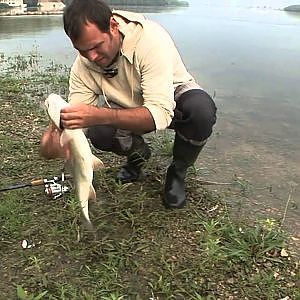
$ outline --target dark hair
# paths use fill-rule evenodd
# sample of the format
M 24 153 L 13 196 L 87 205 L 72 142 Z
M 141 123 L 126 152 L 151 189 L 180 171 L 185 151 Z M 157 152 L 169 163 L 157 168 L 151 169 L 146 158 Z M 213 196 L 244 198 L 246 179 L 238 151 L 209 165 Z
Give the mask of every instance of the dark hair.
M 66 33 L 72 41 L 76 41 L 80 36 L 82 31 L 83 25 L 87 24 L 88 22 L 96 24 L 99 30 L 103 32 L 108 32 L 110 28 L 110 20 L 112 16 L 112 12 L 108 5 L 104 1 L 100 0 L 73 0 L 70 4 L 65 7 L 63 17 L 64 29 Z

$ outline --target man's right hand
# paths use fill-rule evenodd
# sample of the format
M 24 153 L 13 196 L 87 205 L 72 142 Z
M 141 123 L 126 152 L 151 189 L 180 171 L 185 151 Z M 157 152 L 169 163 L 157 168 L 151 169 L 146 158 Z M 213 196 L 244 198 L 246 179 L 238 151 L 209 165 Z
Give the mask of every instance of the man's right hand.
M 62 131 L 56 127 L 54 123 L 51 123 L 48 128 L 44 133 L 41 138 L 40 145 L 40 155 L 45 158 L 48 159 L 61 158 L 68 159 L 70 155 L 69 147 L 67 146 L 62 147 L 60 143 L 60 138 Z

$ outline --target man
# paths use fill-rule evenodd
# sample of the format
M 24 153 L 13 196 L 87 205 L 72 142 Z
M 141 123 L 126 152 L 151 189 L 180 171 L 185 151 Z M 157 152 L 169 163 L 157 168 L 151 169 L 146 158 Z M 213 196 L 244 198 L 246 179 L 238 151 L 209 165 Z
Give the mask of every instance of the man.
M 69 82 L 69 101 L 72 105 L 61 111 L 61 124 L 63 128 L 73 129 L 78 128 L 87 128 L 87 135 L 96 148 L 106 151 L 110 151 L 127 157 L 127 161 L 115 178 L 122 183 L 137 181 L 143 165 L 149 158 L 151 154 L 149 147 L 142 137 L 144 133 L 170 128 L 176 131 L 173 152 L 173 160 L 167 171 L 165 183 L 163 204 L 168 208 L 181 208 L 186 204 L 185 179 L 187 168 L 193 165 L 211 133 L 216 120 L 216 107 L 209 95 L 203 91 L 187 71 L 171 38 L 161 26 L 139 14 L 122 11 L 112 11 L 102 0 L 75 0 L 64 10 L 64 28 L 74 47 L 79 53 L 72 67 Z M 60 149 L 59 142 L 60 131 L 51 124 L 41 139 L 41 154 L 48 159 L 66 155 L 67 149 Z

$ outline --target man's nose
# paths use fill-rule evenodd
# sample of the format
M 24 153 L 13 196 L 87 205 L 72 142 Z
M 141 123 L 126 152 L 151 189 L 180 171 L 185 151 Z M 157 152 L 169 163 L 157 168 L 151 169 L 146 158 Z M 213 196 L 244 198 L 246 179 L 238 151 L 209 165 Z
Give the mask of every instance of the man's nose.
M 93 50 L 89 50 L 88 55 L 88 59 L 91 61 L 95 61 L 97 59 L 98 55 L 95 49 L 91 49 Z

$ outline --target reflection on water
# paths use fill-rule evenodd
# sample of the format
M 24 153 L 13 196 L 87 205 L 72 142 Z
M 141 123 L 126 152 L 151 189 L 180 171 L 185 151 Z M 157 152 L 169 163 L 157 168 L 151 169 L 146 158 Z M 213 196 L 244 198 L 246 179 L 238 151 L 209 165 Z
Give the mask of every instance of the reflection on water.
M 62 20 L 61 16 L 18 16 L 16 17 L 0 17 L 0 42 L 5 39 L 10 40 L 14 39 L 17 41 L 17 37 L 25 37 L 27 36 L 33 39 L 36 33 L 40 36 L 56 29 L 62 30 Z
M 76 53 L 69 40 L 64 33 L 62 21 L 62 14 L 56 15 L 29 15 L 7 16 L 0 16 L 0 53 L 12 55 L 23 53 L 28 53 L 37 48 L 43 57 L 47 60 L 50 58 L 59 63 L 63 63 L 70 65 L 74 59 Z M 137 7 L 132 6 L 128 7 L 113 7 L 116 9 L 124 9 L 152 14 L 163 13 L 161 12 L 170 13 L 175 11 L 178 9 L 174 7 Z M 20 12 L 25 10 L 21 8 L 10 9 L 13 12 Z
M 233 173 L 241 174 L 255 183 L 259 180 L 261 185 L 272 184 L 278 196 L 269 201 L 277 201 L 277 207 L 284 205 L 290 182 L 300 183 L 300 116 L 300 87 L 299 83 L 300 73 L 300 14 L 285 12 L 278 9 L 290 4 L 289 1 L 277 1 L 259 5 L 258 1 L 237 2 L 241 5 L 233 5 L 236 1 L 224 1 L 221 7 L 208 1 L 192 1 L 190 8 L 170 9 L 159 13 L 151 8 L 146 12 L 147 16 L 159 22 L 170 32 L 176 43 L 187 67 L 204 88 L 212 95 L 215 91 L 219 117 L 215 133 L 203 154 L 203 163 L 213 164 L 215 179 L 219 179 L 223 176 L 231 178 Z M 25 53 L 32 50 L 33 45 L 37 45 L 42 55 L 53 59 L 58 62 L 70 65 L 76 54 L 63 31 L 61 16 L 20 16 L 18 17 L 0 17 L 0 52 L 7 54 Z M 295 202 L 300 206 L 300 193 L 299 188 L 294 193 Z M 296 209 L 295 214 L 300 213 Z
M 289 17 L 296 19 L 294 20 L 300 22 L 300 11 L 298 12 L 285 11 L 286 14 L 290 16 Z
M 23 7 L 13 7 L 11 8 L 4 8 L 0 9 L 0 16 L 3 15 L 16 15 L 24 13 L 26 9 Z
M 180 10 L 184 10 L 186 8 L 171 7 L 167 7 L 159 6 L 161 7 L 151 6 L 115 6 L 111 5 L 111 8 L 116 10 L 120 9 L 121 10 L 126 10 L 141 13 L 159 13 L 176 12 Z
M 64 33 L 62 22 L 62 15 L 42 16 L 36 15 L 38 16 L 30 16 L 0 17 L 0 52 L 5 54 L 12 55 L 27 53 L 37 49 L 46 61 L 50 59 L 60 63 L 62 63 L 70 65 L 75 56 L 75 52 L 69 40 Z

